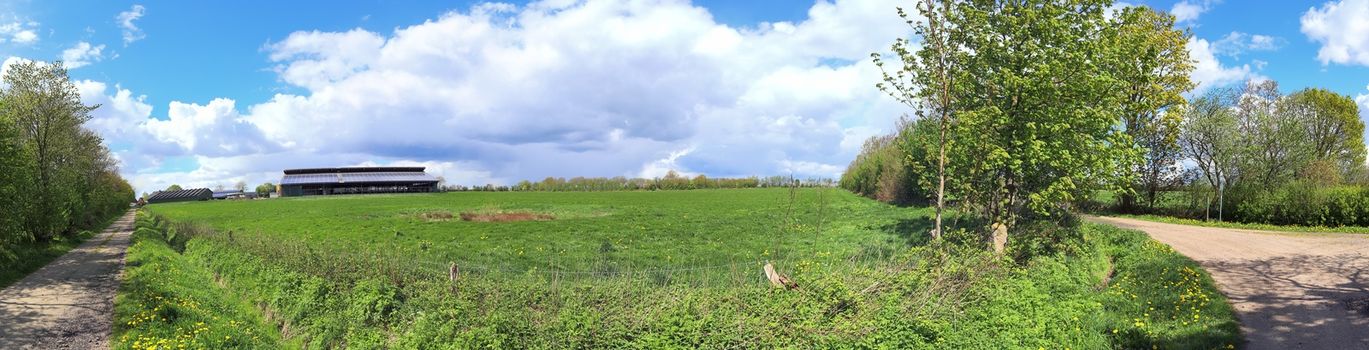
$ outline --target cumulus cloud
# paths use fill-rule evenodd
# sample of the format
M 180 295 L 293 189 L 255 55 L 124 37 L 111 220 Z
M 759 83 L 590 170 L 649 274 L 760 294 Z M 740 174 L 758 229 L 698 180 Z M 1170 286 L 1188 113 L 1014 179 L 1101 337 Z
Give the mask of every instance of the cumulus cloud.
M 39 37 L 36 32 L 38 26 L 38 22 L 17 20 L 9 23 L 0 23 L 0 44 L 9 41 L 18 44 L 32 44 L 38 41 Z
M 1278 37 L 1256 34 L 1251 34 L 1233 31 L 1220 39 L 1211 43 L 1211 49 L 1214 53 L 1229 56 L 1238 57 L 1242 54 L 1249 51 L 1272 51 L 1280 49 L 1286 44 L 1286 40 Z
M 62 51 L 61 59 L 69 69 L 74 69 L 85 66 L 103 59 L 102 52 L 106 45 L 101 45 L 93 46 L 89 43 L 82 41 L 72 47 Z
M 507 183 L 550 176 L 660 176 L 671 169 L 689 175 L 732 176 L 791 174 L 801 177 L 834 177 L 855 154 L 864 138 L 890 129 L 904 109 L 874 88 L 880 72 L 868 60 L 868 53 L 885 49 L 894 38 L 913 35 L 895 13 L 896 0 L 821 0 L 810 8 L 806 20 L 735 26 L 717 23 L 707 9 L 676 0 L 624 1 L 539 1 L 524 6 L 484 4 L 383 33 L 361 30 L 297 32 L 263 47 L 280 82 L 301 92 L 279 94 L 264 103 L 242 106 L 227 97 L 203 103 L 172 102 L 163 114 L 152 110 L 140 96 L 119 87 L 85 82 L 82 97 L 112 107 L 94 122 L 111 141 L 137 152 L 117 153 L 140 192 L 172 184 L 210 186 L 218 183 L 275 181 L 286 168 L 378 164 L 421 164 L 455 184 Z M 165 171 L 169 158 L 194 165 L 192 170 Z
M 1184 0 L 1177 3 L 1171 8 L 1170 13 L 1175 16 L 1177 24 L 1187 23 L 1193 23 L 1204 13 L 1210 9 L 1218 1 L 1208 0 L 1198 0 L 1194 1 Z
M 1317 57 L 1324 65 L 1329 63 L 1369 65 L 1369 0 L 1343 0 L 1334 2 L 1327 2 L 1319 8 L 1310 8 L 1301 18 L 1301 31 L 1310 39 L 1321 44 Z
M 145 7 L 139 4 L 135 4 L 127 11 L 120 12 L 116 17 L 118 24 L 122 30 L 122 38 L 125 46 L 139 40 L 145 38 L 145 33 L 134 23 L 145 15 Z
M 1191 58 L 1195 61 L 1194 69 L 1190 77 L 1197 85 L 1193 91 L 1196 95 L 1214 87 L 1223 86 L 1257 77 L 1252 71 L 1248 64 L 1234 67 L 1223 66 L 1214 53 L 1213 45 L 1206 40 L 1194 37 L 1190 39 L 1186 45 L 1190 53 Z

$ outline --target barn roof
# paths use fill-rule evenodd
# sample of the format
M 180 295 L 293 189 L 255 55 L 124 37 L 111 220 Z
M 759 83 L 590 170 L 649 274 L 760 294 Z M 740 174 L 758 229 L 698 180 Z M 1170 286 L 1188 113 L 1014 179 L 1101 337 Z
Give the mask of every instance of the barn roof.
M 205 198 L 212 197 L 213 192 L 207 188 L 197 188 L 195 189 L 188 189 L 177 191 L 159 191 L 152 194 L 147 199 L 149 202 L 175 200 L 191 198 Z
M 365 183 L 437 183 L 438 179 L 424 172 L 424 167 L 369 167 L 367 168 L 337 168 L 299 169 L 287 170 L 280 183 L 282 185 Z

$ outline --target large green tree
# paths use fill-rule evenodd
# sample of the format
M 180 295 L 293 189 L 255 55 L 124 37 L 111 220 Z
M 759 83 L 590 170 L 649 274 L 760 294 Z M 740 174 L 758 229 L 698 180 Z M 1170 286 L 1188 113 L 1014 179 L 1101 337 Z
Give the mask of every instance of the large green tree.
M 3 80 L 7 87 L 0 96 L 6 101 L 2 112 L 17 123 L 23 143 L 34 159 L 29 166 L 37 181 L 31 190 L 37 193 L 28 216 L 28 230 L 40 238 L 53 237 L 68 228 L 73 217 L 72 204 L 80 201 L 82 166 L 89 166 L 82 161 L 80 152 L 88 147 L 87 136 L 82 134 L 82 125 L 91 118 L 89 112 L 98 107 L 82 105 L 75 86 L 68 77 L 66 69 L 59 63 L 47 63 L 32 61 L 25 61 L 11 65 Z
M 1282 112 L 1290 115 L 1292 119 L 1301 122 L 1306 137 L 1302 139 L 1308 144 L 1313 160 L 1334 164 L 1343 177 L 1361 169 L 1365 161 L 1366 153 L 1363 135 L 1364 123 L 1360 120 L 1358 107 L 1351 97 L 1318 88 L 1310 88 L 1289 95 L 1281 106 Z
M 962 181 L 956 181 L 965 203 L 991 223 L 993 249 L 1002 252 L 1012 228 L 1021 218 L 1046 219 L 1065 211 L 1067 205 L 1099 183 L 1115 184 L 1123 165 L 1135 162 L 1136 152 L 1130 139 L 1118 127 L 1124 86 L 1111 69 L 1118 58 L 1113 47 L 1118 30 L 1103 12 L 1112 5 L 1110 1 L 1040 1 L 975 1 L 954 4 L 949 25 L 962 30 L 952 38 L 953 46 L 960 48 L 951 86 L 956 116 L 951 162 L 960 164 Z
M 1136 178 L 1129 191 L 1124 192 L 1120 198 L 1123 207 L 1129 209 L 1134 206 L 1137 194 L 1144 195 L 1147 206 L 1153 208 L 1159 191 L 1177 181 L 1181 170 L 1178 137 L 1182 114 L 1169 110 L 1186 102 L 1182 94 L 1195 87 L 1188 77 L 1194 66 L 1186 47 L 1189 36 L 1185 31 L 1175 28 L 1173 16 L 1145 7 L 1127 7 L 1119 12 L 1114 20 L 1117 32 L 1111 45 L 1114 59 L 1103 61 L 1111 64 L 1110 70 L 1122 84 L 1121 114 L 1124 130 L 1143 154 L 1139 161 L 1130 167 Z

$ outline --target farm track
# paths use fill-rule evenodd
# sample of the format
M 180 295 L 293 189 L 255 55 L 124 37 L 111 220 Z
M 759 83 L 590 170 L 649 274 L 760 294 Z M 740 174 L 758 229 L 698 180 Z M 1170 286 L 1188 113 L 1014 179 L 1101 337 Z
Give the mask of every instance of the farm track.
M 130 210 L 99 235 L 91 238 L 76 248 L 0 292 L 0 349 L 108 349 L 113 313 L 113 301 L 119 285 L 119 278 L 134 222 L 134 211 Z
M 1369 349 L 1369 235 L 1337 234 L 1301 234 L 1180 225 L 1113 217 L 1089 217 L 1090 221 L 1144 232 L 1200 263 L 1212 276 L 1220 289 L 1228 298 L 1241 321 L 1247 349 Z

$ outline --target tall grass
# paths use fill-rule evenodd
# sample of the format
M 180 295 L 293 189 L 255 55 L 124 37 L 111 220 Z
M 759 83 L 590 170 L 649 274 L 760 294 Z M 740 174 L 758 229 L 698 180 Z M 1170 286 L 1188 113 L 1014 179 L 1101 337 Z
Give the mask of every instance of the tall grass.
M 424 258 L 420 250 L 392 250 L 388 244 L 346 239 L 323 241 L 295 232 L 258 233 L 229 218 L 252 214 L 244 211 L 213 211 L 201 225 L 185 223 L 186 210 L 163 211 L 174 222 L 172 242 L 183 241 L 185 259 L 213 274 L 233 293 L 254 306 L 285 340 L 309 347 L 388 348 L 761 348 L 792 347 L 829 348 L 1221 348 L 1239 342 L 1235 322 L 1230 309 L 1197 265 L 1136 232 L 1091 225 L 1081 226 L 1078 247 L 1017 262 L 985 252 L 977 241 L 951 238 L 928 246 L 920 237 L 927 211 L 879 205 L 865 199 L 849 206 L 849 194 L 834 192 L 827 198 L 802 191 L 775 191 L 777 216 L 744 216 L 778 228 L 758 237 L 782 235 L 852 235 L 862 239 L 829 241 L 810 239 L 779 246 L 788 252 L 769 260 L 798 283 L 798 290 L 774 288 L 762 278 L 759 261 L 722 261 L 622 266 L 636 259 L 594 259 L 564 264 L 573 268 L 547 270 L 513 261 L 505 272 L 466 265 L 454 279 L 448 261 Z M 694 206 L 693 200 L 733 196 L 742 201 L 765 192 L 666 194 L 677 201 L 650 201 L 655 205 L 705 215 L 725 204 Z M 816 220 L 804 207 L 823 200 L 833 200 L 829 220 Z M 594 244 L 594 253 L 652 255 L 653 251 Z M 390 200 L 356 202 L 357 198 L 324 199 L 381 211 Z M 400 200 L 444 200 L 441 196 L 417 196 Z M 532 226 L 524 226 L 523 235 L 544 235 Z M 587 220 L 622 220 L 608 215 Z M 608 194 L 630 198 L 634 193 Z

